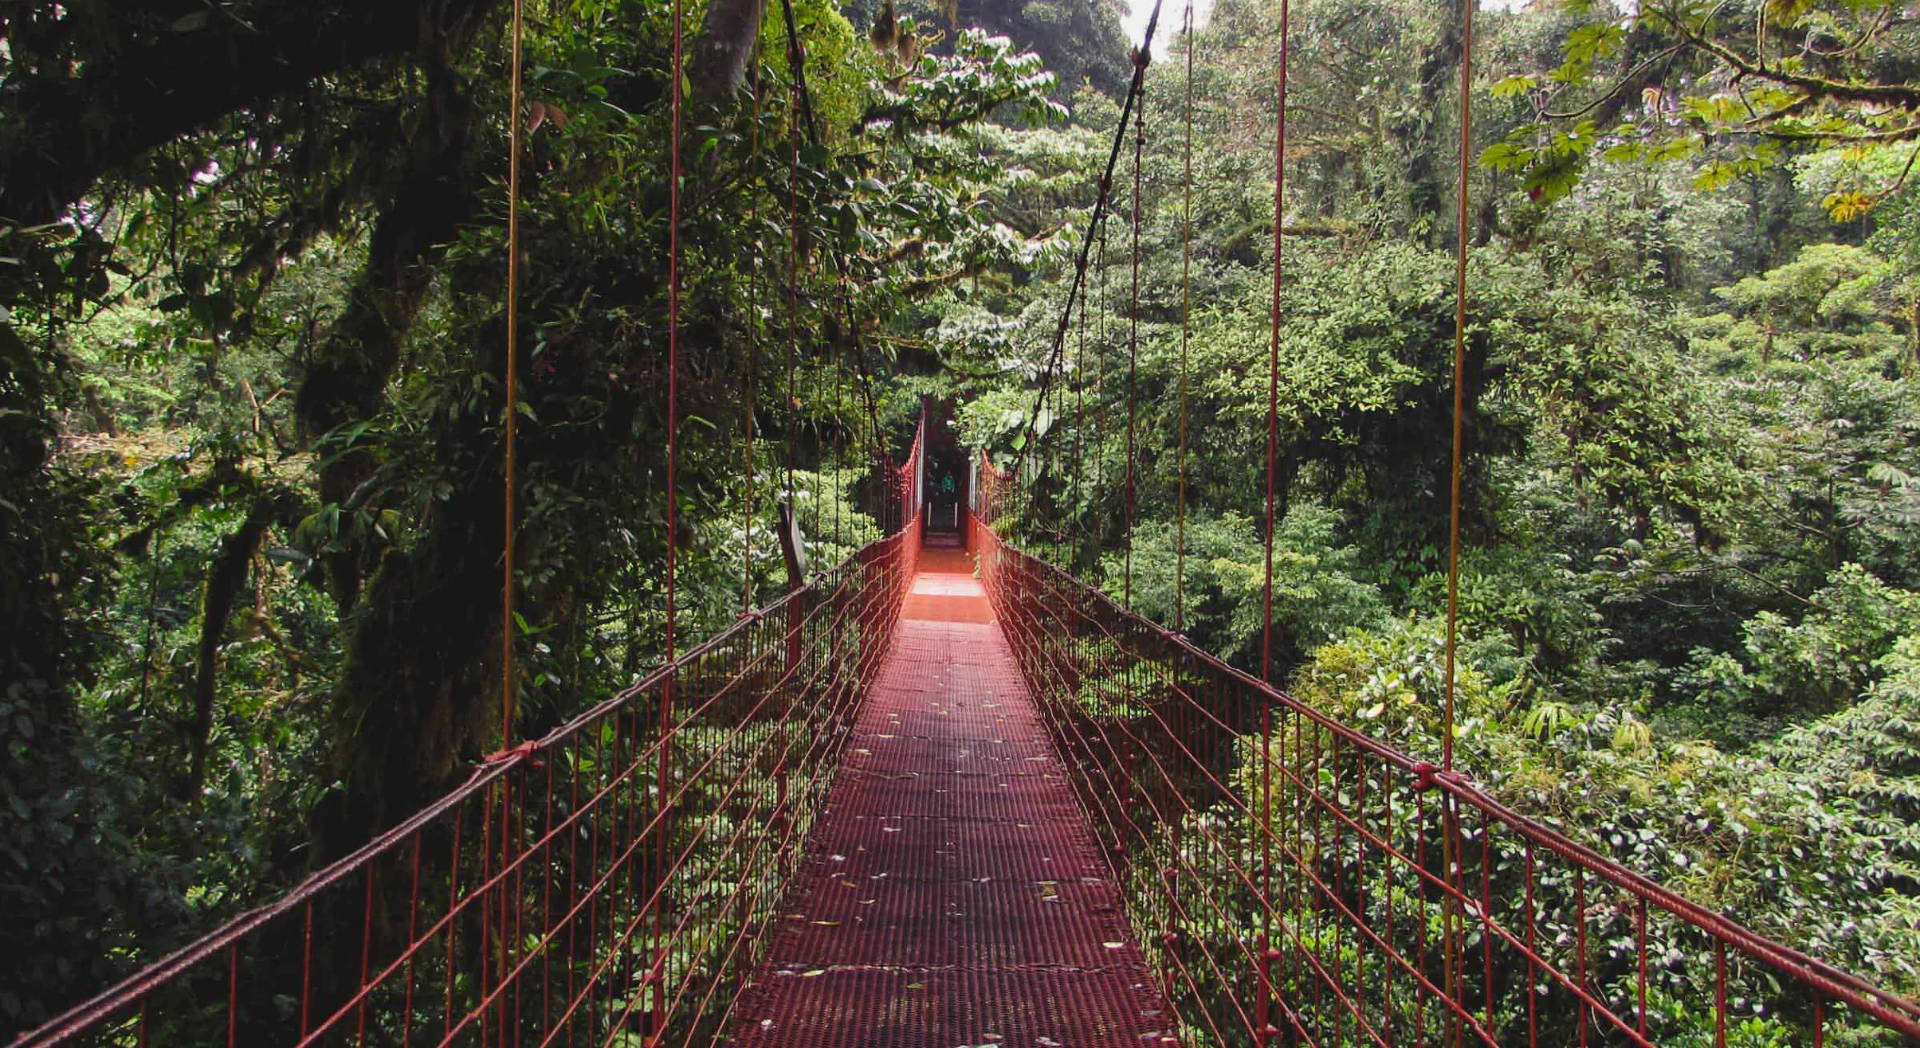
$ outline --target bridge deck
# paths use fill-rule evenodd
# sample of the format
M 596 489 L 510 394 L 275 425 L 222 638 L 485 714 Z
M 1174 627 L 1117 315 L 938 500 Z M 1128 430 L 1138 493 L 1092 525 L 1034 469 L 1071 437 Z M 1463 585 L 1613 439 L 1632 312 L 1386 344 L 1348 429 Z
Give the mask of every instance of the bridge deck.
M 803 870 L 782 907 L 770 953 L 738 1010 L 732 1043 L 753 1048 L 886 1048 L 1002 1045 L 1008 1048 L 1137 1048 L 1174 1043 L 1169 1018 L 1127 925 L 1119 895 L 965 552 L 930 542 L 892 643 L 806 854 Z

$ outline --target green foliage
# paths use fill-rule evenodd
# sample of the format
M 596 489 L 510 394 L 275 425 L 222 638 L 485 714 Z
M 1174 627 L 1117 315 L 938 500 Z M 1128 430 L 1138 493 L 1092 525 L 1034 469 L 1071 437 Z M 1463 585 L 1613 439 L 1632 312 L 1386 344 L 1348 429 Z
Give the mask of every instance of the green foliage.
M 1753 14 L 1697 3 L 1642 5 L 1584 4 L 1540 5 L 1522 17 L 1559 44 L 1514 56 L 1520 68 L 1497 82 L 1494 97 L 1531 99 L 1533 120 L 1506 130 L 1506 140 L 1482 154 L 1482 162 L 1498 171 L 1522 171 L 1524 186 L 1540 199 L 1560 199 L 1572 191 L 1593 162 L 1596 144 L 1604 162 L 1637 164 L 1691 161 L 1697 189 L 1723 190 L 1754 178 L 1810 147 L 1835 146 L 1869 151 L 1888 141 L 1907 142 L 1919 131 L 1920 97 L 1889 58 L 1911 47 L 1903 20 L 1886 17 L 1890 5 L 1879 0 L 1765 0 Z M 1878 186 L 1836 186 L 1821 202 L 1836 221 L 1849 221 L 1872 211 L 1887 190 L 1883 181 Z M 1802 53 L 1794 41 L 1816 37 L 1824 46 Z
M 1660 505 L 1684 515 L 1702 544 L 1715 545 L 1732 532 L 1731 510 L 1740 498 L 1742 481 L 1732 455 L 1737 438 L 1710 404 L 1702 404 L 1696 370 L 1678 350 L 1678 335 L 1646 312 L 1646 303 L 1629 294 L 1589 294 L 1542 288 L 1536 306 L 1506 321 L 1515 337 L 1515 392 L 1533 402 L 1540 436 L 1556 435 L 1572 481 L 1600 494 L 1632 518 L 1645 519 Z
M 1455 723 L 1461 765 L 1519 810 L 1549 820 L 1577 838 L 1710 907 L 1895 986 L 1913 985 L 1920 974 L 1920 938 L 1912 933 L 1912 841 L 1905 807 L 1911 803 L 1910 644 L 1891 660 L 1886 680 L 1867 701 L 1873 711 L 1839 715 L 1790 734 L 1763 755 L 1741 756 L 1658 732 L 1629 707 L 1576 708 L 1550 701 L 1523 707 L 1512 688 L 1493 684 L 1479 664 L 1498 655 L 1498 644 L 1470 640 L 1459 672 Z M 1417 755 L 1436 755 L 1441 725 L 1443 639 L 1438 622 L 1429 618 L 1358 631 L 1320 648 L 1292 679 L 1293 692 L 1312 706 Z M 1692 979 L 1691 1000 L 1709 996 L 1713 957 L 1704 942 L 1663 932 L 1655 952 L 1676 950 L 1660 979 L 1672 991 Z M 1711 1034 L 1711 1017 L 1687 1013 L 1663 993 L 1665 1021 L 1678 1041 Z M 1760 1017 L 1749 1032 L 1762 1043 L 1779 1032 Z
M 576 0 L 528 23 L 520 254 L 516 605 L 521 724 L 497 724 L 506 245 L 502 191 L 508 89 L 499 3 L 231 4 L 187 27 L 46 3 L 9 20 L 6 121 L 36 130 L 0 147 L 9 222 L 45 207 L 12 191 L 29 181 L 66 196 L 41 228 L 0 228 L 10 264 L 0 286 L 0 461 L 5 582 L 7 655 L 1 907 L 34 915 L 8 925 L 0 1030 L 35 1020 L 406 816 L 511 736 L 534 735 L 643 675 L 664 653 L 665 551 L 674 549 L 681 645 L 786 588 L 772 525 L 789 463 L 811 566 L 826 569 L 880 534 L 891 481 L 868 449 L 904 450 L 918 391 L 867 377 L 896 370 L 920 303 L 984 272 L 1028 264 L 1047 248 L 980 205 L 1027 178 L 982 154 L 1017 128 L 981 127 L 992 116 L 1036 130 L 1059 120 L 1058 82 L 1037 57 L 988 32 L 964 29 L 927 53 L 877 53 L 831 3 L 796 0 L 810 107 L 796 113 L 784 18 L 766 17 L 739 96 L 687 103 L 677 433 L 665 425 L 668 5 L 646 0 Z M 141 93 L 192 99 L 161 112 L 100 87 L 87 120 L 41 122 L 37 101 L 146 58 L 204 45 L 216 50 L 191 64 L 134 71 Z M 125 152 L 80 166 L 81 184 L 60 186 L 33 173 L 66 135 Z M 677 449 L 677 528 L 665 521 L 665 448 Z M 315 69 L 281 60 L 313 50 Z
M 642 677 L 663 652 L 666 550 L 674 549 L 680 637 L 699 636 L 786 586 L 773 524 L 788 465 L 812 567 L 825 568 L 880 534 L 881 486 L 869 448 L 903 448 L 918 394 L 955 399 L 959 442 L 1028 470 L 1007 521 L 1024 540 L 1172 624 L 1244 667 L 1261 663 L 1267 501 L 1275 505 L 1273 663 L 1311 705 L 1422 756 L 1440 748 L 1453 383 L 1457 8 L 1407 0 L 1295 3 L 1285 197 L 1274 214 L 1274 4 L 1227 2 L 1149 68 L 1142 164 L 1123 156 L 1049 399 L 1028 431 L 1129 68 L 1111 5 L 1052 0 L 897 5 L 892 40 L 875 38 L 877 6 L 796 0 L 813 119 L 794 113 L 784 19 L 766 18 L 741 96 L 688 106 L 676 532 L 664 520 L 667 6 L 655 0 L 576 0 L 531 26 L 522 218 L 519 591 L 522 736 Z M 390 825 L 495 746 L 505 262 L 503 8 L 464 0 L 376 5 L 229 3 L 180 19 L 34 1 L 8 31 L 1 215 L 0 299 L 0 908 L 34 918 L 0 922 L 0 1026 L 26 1022 Z M 1909 992 L 1920 982 L 1916 696 L 1920 694 L 1920 205 L 1914 204 L 1911 18 L 1885 0 L 1770 0 L 1722 7 L 1540 3 L 1481 12 L 1471 154 L 1457 740 L 1466 767 L 1498 794 L 1700 900 Z M 184 74 L 126 65 L 204 43 L 235 68 L 203 102 L 157 114 L 101 77 L 150 86 Z M 1683 938 L 1653 995 L 1661 1043 L 1711 1043 L 1710 1018 L 1686 1009 L 1711 961 Z M 1082 706 L 1093 716 L 1133 716 L 1110 643 L 1078 637 Z M 261 39 L 334 42 L 364 60 L 307 72 L 249 64 Z M 1740 1014 L 1729 1043 L 1779 1044 L 1778 1017 Z M 1284 228 L 1277 338 L 1271 317 L 1274 220 Z M 1194 145 L 1185 139 L 1186 46 L 1194 47 Z M 1277 357 L 1271 495 L 1267 473 L 1270 352 Z M 218 576 L 233 581 L 230 615 L 208 617 Z M 214 699 L 203 738 L 194 699 L 204 679 Z M 296 509 L 265 523 L 254 512 L 280 494 Z
M 1111 5 L 1085 0 L 906 0 L 888 5 L 874 0 L 857 0 L 841 7 L 863 29 L 869 31 L 883 6 L 895 12 L 898 35 L 903 38 L 916 29 L 922 46 L 937 50 L 969 26 L 1009 37 L 1018 50 L 1034 52 L 1059 79 L 1057 97 L 1070 96 L 1085 84 L 1111 97 L 1125 92 L 1129 43 L 1123 35 L 1119 11 Z M 1163 39 L 1171 35 L 1169 23 L 1162 21 Z
M 1741 647 L 1735 652 L 1697 651 L 1693 665 L 1680 678 L 1679 684 L 1701 708 L 1702 719 L 1748 718 L 1769 727 L 1768 735 L 1794 719 L 1842 709 L 1867 694 L 1882 676 L 1881 663 L 1891 654 L 1896 640 L 1920 629 L 1920 596 L 1888 586 L 1852 563 L 1831 574 L 1825 586 L 1808 597 L 1808 609 L 1795 621 L 1774 611 L 1762 611 L 1743 625 Z
M 1338 640 L 1319 646 L 1291 679 L 1290 690 L 1308 704 L 1401 749 L 1429 758 L 1437 756 L 1446 714 L 1445 638 L 1440 622 L 1432 619 L 1395 619 L 1377 629 L 1353 629 Z M 1479 749 L 1478 737 L 1501 702 L 1499 690 L 1470 664 L 1462 665 L 1456 678 L 1455 742 Z
M 1337 543 L 1338 515 L 1318 504 L 1298 503 L 1290 508 L 1275 537 L 1273 566 L 1274 648 L 1277 666 L 1283 670 L 1320 643 L 1355 627 L 1376 624 L 1385 614 L 1385 602 L 1376 587 L 1356 578 L 1358 553 Z M 1261 643 L 1265 589 L 1264 548 L 1256 524 L 1231 512 L 1220 517 L 1202 516 L 1187 521 L 1184 594 L 1188 635 L 1205 648 L 1244 662 L 1255 658 Z M 1170 522 L 1154 521 L 1137 527 L 1133 542 L 1133 592 L 1135 609 L 1159 622 L 1174 622 L 1177 529 Z M 1105 568 L 1108 589 L 1117 593 L 1123 572 L 1122 557 L 1109 553 Z
M 1912 267 L 1920 245 L 1903 171 L 1911 146 L 1812 149 L 1864 128 L 1895 132 L 1911 111 L 1858 106 L 1830 95 L 1783 114 L 1811 89 L 1728 79 L 1726 60 L 1675 35 L 1681 18 L 1704 40 L 1750 50 L 1754 11 L 1710 21 L 1708 6 L 1543 5 L 1483 14 L 1477 45 L 1499 72 L 1477 88 L 1469 281 L 1457 739 L 1463 767 L 1500 796 L 1696 899 L 1897 986 L 1912 986 L 1920 957 L 1905 810 L 1907 736 L 1898 638 L 1911 633 L 1919 427 Z M 1295 693 L 1319 710 L 1425 758 L 1440 751 L 1452 316 L 1450 223 L 1431 171 L 1451 160 L 1448 27 L 1430 10 L 1324 1 L 1296 5 L 1277 356 L 1275 493 L 1286 522 L 1277 546 L 1275 656 Z M 1033 469 L 1010 518 L 1028 546 L 1126 593 L 1125 522 L 1131 517 L 1133 606 L 1171 626 L 1181 473 L 1188 522 L 1182 622 L 1190 636 L 1246 666 L 1258 664 L 1267 434 L 1272 162 L 1270 83 L 1259 80 L 1272 11 L 1224 4 L 1197 43 L 1191 308 L 1185 305 L 1184 84 L 1161 63 L 1151 72 L 1136 313 L 1129 212 L 1111 219 L 1088 280 L 1086 323 L 1071 315 L 1061 375 L 1032 438 L 1023 431 L 1064 304 L 1065 261 L 1036 257 L 1030 286 L 999 287 L 943 312 L 970 442 Z M 1679 1003 L 1710 998 L 1711 953 L 1698 938 L 1660 933 L 1670 963 L 1652 994 L 1661 1043 L 1712 1043 L 1713 1017 Z M 1911 52 L 1858 10 L 1820 3 L 1771 10 L 1769 35 L 1813 24 L 1866 50 L 1832 56 L 1823 72 L 1867 82 L 1866 51 Z M 1087 202 L 1053 194 L 1063 180 L 1052 166 L 1006 199 L 1072 229 Z M 1729 1043 L 1785 1044 L 1791 1018 L 1737 1013 Z M 1111 129 L 1106 108 L 1076 105 L 1074 125 Z M 1872 204 L 1833 224 L 1840 192 Z M 1133 171 L 1124 152 L 1117 186 L 1129 192 Z
M 1920 821 L 1920 649 L 1912 635 L 1896 637 L 1892 649 L 1874 664 L 1879 677 L 1856 703 L 1832 715 L 1791 729 L 1769 750 L 1775 761 L 1808 778 L 1849 824 L 1851 831 L 1877 842 L 1880 849 L 1863 875 L 1875 890 L 1892 889 L 1911 897 L 1920 884 L 1920 838 L 1915 837 Z
M 1874 289 L 1888 277 L 1886 263 L 1866 249 L 1842 244 L 1816 244 L 1805 247 L 1794 261 L 1715 292 L 1739 313 L 1754 315 L 1768 339 L 1764 352 L 1773 352 L 1772 335 L 1779 329 L 1842 331 L 1882 314 L 1872 299 Z

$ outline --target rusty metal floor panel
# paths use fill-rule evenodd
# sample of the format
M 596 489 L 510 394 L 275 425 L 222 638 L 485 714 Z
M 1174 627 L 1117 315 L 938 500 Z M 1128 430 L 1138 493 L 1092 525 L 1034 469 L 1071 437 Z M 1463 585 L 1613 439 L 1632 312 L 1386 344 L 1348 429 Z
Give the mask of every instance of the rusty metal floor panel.
M 953 1048 L 1144 1048 L 1175 1044 L 1171 1023 L 1134 942 L 1111 877 L 964 553 L 929 550 L 823 813 L 808 844 L 807 857 L 773 930 L 770 954 L 738 1006 L 728 1043 L 746 1048 Z

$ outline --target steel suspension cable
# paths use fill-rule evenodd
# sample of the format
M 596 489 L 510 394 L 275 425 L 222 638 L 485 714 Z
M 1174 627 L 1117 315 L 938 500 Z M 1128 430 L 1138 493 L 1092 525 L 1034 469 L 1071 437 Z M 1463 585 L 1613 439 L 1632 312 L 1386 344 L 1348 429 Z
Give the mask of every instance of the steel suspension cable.
M 507 271 L 504 451 L 504 513 L 501 676 L 501 732 L 503 748 L 512 747 L 515 736 L 514 713 L 517 682 L 515 660 L 515 555 L 517 523 L 516 487 L 517 465 L 518 331 L 519 264 L 520 252 L 519 207 L 521 166 L 524 0 L 512 0 L 510 35 L 509 147 L 507 216 L 508 260 Z
M 1060 430 L 1060 393 L 1056 392 L 1052 397 L 1052 405 L 1045 435 L 1040 439 L 1046 441 L 1046 449 L 1041 460 L 1041 479 L 1054 481 L 1054 468 L 1058 467 L 1063 473 L 1066 468 L 1062 462 L 1062 452 Z M 1055 560 L 1060 559 L 1060 529 L 1064 523 L 1062 519 L 1062 499 L 1055 497 L 1052 501 L 1052 519 L 1048 524 L 1048 533 L 1044 538 Z
M 1462 29 L 1455 243 L 1455 299 L 1451 435 L 1449 525 L 1442 768 L 1447 774 L 1453 771 L 1457 679 L 1459 567 L 1462 519 L 1462 491 L 1469 234 L 1469 180 L 1471 165 L 1473 49 L 1475 0 L 1461 0 Z M 1464 970 L 1456 974 L 1456 956 L 1464 952 L 1456 948 L 1465 936 L 1460 908 L 1450 894 L 1444 909 L 1442 931 L 1448 942 L 1447 990 L 1450 998 L 1464 982 Z M 1455 801 L 1450 795 L 1443 799 L 1443 864 L 1452 879 L 1458 862 L 1460 828 Z M 1449 1031 L 1456 1046 L 1461 1038 L 1461 1022 L 1449 1014 Z M 1586 1013 L 1583 1005 L 1580 1026 L 1585 1035 Z M 1719 979 L 1724 987 L 1724 968 Z M 1715 1009 L 1723 1017 L 1725 1008 Z
M 1056 556 L 1071 549 L 1071 519 L 1064 515 L 1072 510 L 1067 475 L 1068 465 L 1063 461 L 1056 482 L 1059 486 L 1060 495 L 1056 500 Z M 1063 459 L 1071 454 L 1065 435 L 1072 397 L 1072 390 L 1063 385 L 1056 390 L 1052 427 L 1061 433 L 1057 438 L 1056 457 Z
M 1041 386 L 1022 433 L 1029 443 L 1020 445 L 1010 476 L 1017 481 L 1027 448 L 1031 444 L 1039 413 L 1063 358 L 1074 302 L 1083 290 L 1093 241 L 1107 210 L 1114 172 L 1124 143 L 1127 124 L 1144 89 L 1144 81 L 1162 0 L 1155 0 L 1136 57 L 1133 74 L 1098 188 L 1097 196 L 1075 264 L 1075 269 L 1068 296 L 1055 330 L 1050 355 L 1041 377 Z
M 1273 271 L 1270 307 L 1270 326 L 1266 460 L 1267 482 L 1265 504 L 1266 526 L 1264 544 L 1263 616 L 1261 679 L 1270 684 L 1272 669 L 1273 600 L 1272 596 L 1274 543 L 1278 522 L 1275 518 L 1277 498 L 1277 407 L 1279 350 L 1282 310 L 1282 294 L 1286 119 L 1288 84 L 1288 53 L 1290 41 L 1290 5 L 1288 0 L 1280 0 L 1280 46 L 1278 66 L 1273 237 Z
M 1277 402 L 1282 299 L 1283 250 L 1290 18 L 1290 0 L 1280 0 L 1279 53 L 1276 96 L 1275 177 L 1273 229 L 1273 277 L 1271 298 L 1266 462 L 1267 482 L 1265 513 L 1261 682 L 1272 683 L 1273 597 L 1273 567 L 1275 538 L 1279 522 L 1276 518 L 1277 473 Z M 1272 896 L 1272 768 L 1273 718 L 1271 701 L 1261 703 L 1261 763 L 1262 889 L 1267 898 Z M 1257 1020 L 1263 1031 L 1269 1029 L 1273 986 L 1272 920 L 1269 914 L 1262 917 L 1260 941 L 1262 964 Z
M 672 0 L 673 81 L 671 89 L 671 123 L 669 139 L 671 178 L 669 205 L 668 358 L 666 498 L 666 521 L 669 539 L 666 551 L 666 612 L 665 645 L 667 662 L 674 659 L 676 626 L 677 510 L 679 337 L 681 300 L 681 251 L 680 232 L 682 193 L 682 160 L 681 153 L 684 57 L 682 0 Z
M 501 752 L 512 750 L 517 734 L 515 723 L 517 676 L 515 661 L 515 573 L 517 526 L 517 429 L 519 377 L 518 311 L 520 244 L 519 216 L 521 169 L 524 30 L 524 0 L 513 0 L 510 27 L 508 142 L 508 265 L 506 298 L 506 359 L 504 371 L 503 552 L 501 666 Z M 509 962 L 508 925 L 509 900 L 503 891 L 496 910 L 484 904 L 479 908 L 482 933 L 496 920 L 497 955 L 482 945 L 480 983 L 485 988 L 489 983 L 488 962 L 497 962 L 496 974 L 505 973 Z M 501 787 L 499 838 L 500 863 L 504 868 L 512 853 L 510 796 L 504 782 Z M 483 815 L 484 831 L 493 832 L 492 817 Z M 498 1017 L 504 1041 L 506 1017 L 503 1008 Z M 302 1026 L 306 1026 L 305 999 L 303 995 Z M 481 1022 L 483 1041 L 486 1024 Z
M 786 492 L 787 512 L 795 523 L 798 519 L 795 477 L 797 459 L 799 406 L 797 383 L 797 361 L 799 353 L 799 264 L 801 239 L 798 188 L 800 160 L 800 118 L 804 99 L 799 90 L 798 80 L 801 61 L 797 37 L 790 34 L 788 52 L 790 107 L 789 121 L 790 161 L 788 189 L 788 264 L 787 285 L 788 313 L 786 357 L 786 415 L 787 419 Z
M 748 364 L 744 397 L 746 408 L 744 422 L 745 436 L 743 470 L 743 491 L 745 503 L 743 510 L 743 579 L 741 614 L 748 614 L 754 609 L 753 594 L 753 532 L 757 500 L 755 468 L 755 435 L 758 388 L 758 348 L 751 333 L 753 324 L 749 321 Z M 749 307 L 756 305 L 754 282 L 749 279 Z
M 823 542 L 830 539 L 838 546 L 838 536 L 827 531 L 830 513 L 827 501 L 829 477 L 837 462 L 833 432 L 837 422 L 837 402 L 833 395 L 834 391 L 826 377 L 826 362 L 816 359 L 810 377 L 811 398 L 824 415 L 816 414 L 812 420 L 815 437 L 816 468 L 813 472 L 812 498 L 816 528 Z
M 832 252 L 835 261 L 841 293 L 840 298 L 844 321 L 847 325 L 851 341 L 850 350 L 854 361 L 858 386 L 865 408 L 869 449 L 875 459 L 885 470 L 892 467 L 891 454 L 881 439 L 876 400 L 873 389 L 874 381 L 866 362 L 864 339 L 854 311 L 848 265 L 844 255 L 836 245 Z
M 834 536 L 836 545 L 845 546 L 842 527 L 842 512 L 845 499 L 840 476 L 846 456 L 846 450 L 849 443 L 848 428 L 835 403 L 833 426 L 837 446 L 833 461 L 834 465 L 829 489 L 833 496 Z M 834 359 L 833 372 L 836 384 L 841 389 L 845 388 L 845 363 L 836 355 Z
M 1137 365 L 1139 345 L 1140 298 L 1140 229 L 1142 221 L 1142 161 L 1145 137 L 1144 118 L 1146 100 L 1144 84 L 1134 110 L 1133 190 L 1131 224 L 1131 272 L 1129 350 L 1127 388 L 1127 444 L 1123 495 L 1124 499 L 1123 606 L 1131 610 L 1133 534 L 1137 494 Z M 1148 61 L 1147 51 L 1136 54 L 1135 62 L 1143 68 Z
M 759 311 L 759 253 L 755 252 L 746 260 L 748 301 L 746 332 L 748 362 L 744 403 L 744 471 L 743 570 L 742 615 L 753 611 L 753 531 L 758 481 L 755 475 L 755 433 L 757 426 L 759 351 L 758 339 Z M 758 163 L 762 106 L 762 70 L 757 46 L 750 59 L 753 64 L 752 91 L 748 158 L 750 163 Z M 757 185 L 749 200 L 749 228 L 759 230 L 760 198 Z
M 1179 411 L 1177 465 L 1176 529 L 1175 632 L 1184 633 L 1184 570 L 1186 550 L 1187 472 L 1189 409 L 1189 367 L 1192 237 L 1194 15 L 1193 3 L 1189 0 L 1184 9 L 1185 64 L 1184 107 L 1182 257 L 1182 299 L 1178 384 Z
M 682 0 L 672 0 L 671 15 L 672 51 L 669 146 L 671 180 L 669 198 L 667 417 L 666 424 L 666 478 L 665 659 L 670 666 L 676 657 L 678 502 L 677 498 L 679 345 L 681 294 L 682 117 L 685 55 Z M 660 807 L 657 820 L 656 876 L 658 883 L 665 884 L 667 851 L 671 836 L 668 802 L 672 777 L 672 715 L 675 697 L 674 678 L 669 675 L 662 689 L 660 702 L 657 788 Z M 653 961 L 648 975 L 655 985 L 655 1017 L 664 1011 L 668 951 L 662 909 L 656 895 L 651 901 Z
M 1096 314 L 1095 347 L 1096 364 L 1094 398 L 1094 474 L 1093 497 L 1096 501 L 1102 497 L 1106 489 L 1105 449 L 1107 414 L 1105 382 L 1107 377 L 1107 351 L 1110 339 L 1109 311 L 1110 289 L 1108 262 L 1108 226 L 1104 218 L 1098 228 L 1097 278 L 1100 301 Z M 1093 566 L 1097 577 L 1104 578 L 1104 564 L 1099 555 L 1105 516 L 1097 511 L 1091 514 Z
M 1469 177 L 1471 165 L 1472 78 L 1475 0 L 1462 0 L 1463 31 L 1460 85 L 1455 280 L 1455 300 L 1453 365 L 1452 442 L 1450 477 L 1448 579 L 1445 667 L 1445 731 L 1442 741 L 1442 767 L 1452 771 L 1458 637 L 1458 600 L 1462 510 L 1461 500 L 1463 453 L 1465 358 L 1467 319 L 1469 213 Z
M 1052 478 L 1059 491 L 1051 500 L 1053 521 L 1048 537 L 1054 560 L 1058 562 L 1062 554 L 1072 544 L 1069 535 L 1073 521 L 1068 515 L 1074 491 L 1068 472 L 1073 468 L 1067 457 L 1073 450 L 1067 446 L 1066 425 L 1066 409 L 1071 391 L 1063 385 L 1053 392 L 1048 431 L 1043 438 L 1048 444 L 1041 476 Z
M 1087 297 L 1081 296 L 1076 347 L 1073 366 L 1074 422 L 1075 444 L 1073 483 L 1074 543 L 1071 563 L 1077 568 L 1083 555 L 1087 528 L 1085 507 L 1092 505 L 1085 492 L 1085 461 L 1086 455 L 1085 408 L 1087 330 Z

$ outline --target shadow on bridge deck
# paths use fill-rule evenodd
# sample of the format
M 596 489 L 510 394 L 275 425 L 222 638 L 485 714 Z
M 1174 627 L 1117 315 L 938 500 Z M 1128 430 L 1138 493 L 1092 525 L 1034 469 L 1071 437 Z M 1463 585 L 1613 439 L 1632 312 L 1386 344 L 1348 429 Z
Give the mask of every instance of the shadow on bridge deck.
M 739 1007 L 729 1043 L 754 1048 L 889 1048 L 1003 1045 L 1007 1048 L 1131 1048 L 1174 1043 L 1170 1018 L 1132 939 L 1115 887 L 965 551 L 930 534 L 911 594 L 795 883 L 779 914 L 772 949 Z

